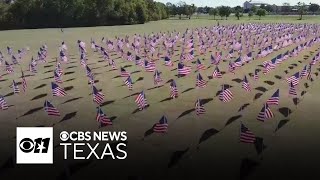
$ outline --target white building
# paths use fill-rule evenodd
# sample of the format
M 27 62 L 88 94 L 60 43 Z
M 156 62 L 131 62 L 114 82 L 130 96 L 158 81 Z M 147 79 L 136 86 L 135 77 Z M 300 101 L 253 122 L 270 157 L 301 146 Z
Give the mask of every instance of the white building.
M 259 1 L 250 1 L 252 0 L 244 2 L 243 7 L 243 9 L 250 9 L 254 6 L 259 7 L 262 5 L 267 5 L 269 4 Z

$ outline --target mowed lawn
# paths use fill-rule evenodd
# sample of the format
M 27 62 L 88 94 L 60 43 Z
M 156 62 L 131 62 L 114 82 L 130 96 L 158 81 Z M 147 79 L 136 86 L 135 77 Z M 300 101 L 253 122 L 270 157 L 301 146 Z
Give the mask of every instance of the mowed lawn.
M 59 134 L 62 130 L 71 131 L 77 130 L 90 131 L 96 130 L 117 131 L 127 131 L 128 139 L 128 158 L 124 161 L 110 160 L 92 162 L 73 174 L 72 178 L 92 178 L 106 172 L 106 176 L 126 178 L 130 175 L 151 177 L 151 179 L 180 178 L 177 174 L 187 177 L 194 175 L 194 169 L 201 175 L 226 179 L 236 179 L 239 175 L 241 160 L 247 157 L 260 163 L 248 179 L 260 179 L 272 177 L 272 172 L 265 174 L 267 170 L 295 177 L 299 172 L 284 168 L 288 164 L 295 164 L 297 169 L 313 172 L 312 166 L 305 169 L 308 163 L 315 164 L 320 160 L 318 153 L 320 148 L 314 138 L 320 136 L 318 115 L 320 85 L 317 66 L 313 70 L 314 83 L 302 79 L 297 89 L 300 101 L 296 106 L 288 95 L 288 85 L 284 79 L 302 69 L 319 50 L 319 43 L 303 51 L 296 57 L 290 58 L 264 77 L 260 72 L 260 79 L 256 82 L 248 74 L 253 72 L 262 62 L 294 48 L 299 44 L 294 44 L 244 66 L 237 70 L 235 75 L 227 73 L 220 79 L 208 79 L 215 67 L 214 65 L 200 73 L 209 83 L 205 89 L 196 89 L 195 85 L 197 72 L 183 78 L 176 78 L 176 65 L 172 68 L 165 67 L 162 58 L 156 63 L 157 69 L 162 72 L 163 84 L 160 88 L 153 88 L 153 73 L 147 72 L 142 68 L 121 59 L 116 53 L 111 53 L 111 58 L 115 60 L 117 67 L 126 66 L 126 71 L 135 72 L 132 76 L 134 83 L 132 93 L 123 84 L 123 79 L 114 77 L 119 76 L 119 70 L 113 72 L 101 56 L 90 49 L 90 39 L 93 38 L 99 46 L 103 37 L 113 39 L 117 36 L 173 31 L 185 32 L 186 28 L 207 27 L 214 26 L 218 22 L 202 18 L 187 20 L 167 20 L 139 25 L 106 27 L 66 28 L 63 33 L 58 29 L 0 31 L 0 49 L 5 55 L 7 46 L 13 47 L 14 52 L 23 47 L 31 48 L 22 61 L 21 67 L 28 76 L 27 68 L 32 56 L 36 57 L 39 47 L 45 43 L 48 47 L 47 64 L 39 64 L 37 75 L 27 77 L 28 88 L 26 93 L 11 95 L 12 90 L 10 86 L 13 80 L 20 82 L 20 67 L 15 65 L 15 75 L 7 75 L 0 79 L 0 94 L 4 95 L 9 105 L 13 105 L 6 111 L 0 111 L 0 142 L 6 146 L 0 149 L 0 165 L 15 154 L 15 126 L 54 126 L 55 138 L 55 146 L 59 143 Z M 95 74 L 96 85 L 105 95 L 105 103 L 102 108 L 109 117 L 115 117 L 113 125 L 99 129 L 96 120 L 96 105 L 92 100 L 91 90 L 84 70 L 80 65 L 77 40 L 86 42 L 88 53 L 88 64 Z M 59 54 L 58 48 L 63 40 L 68 45 L 69 62 L 61 65 L 64 71 L 62 87 L 69 89 L 66 97 L 51 97 L 51 83 L 55 66 L 55 59 Z M 11 168 L 2 171 L 1 178 L 13 178 L 28 169 L 28 175 L 35 176 L 36 171 L 47 172 L 53 179 L 63 171 L 63 148 L 55 148 L 55 160 L 54 169 L 46 166 Z M 304 20 L 298 21 L 296 16 L 264 16 L 261 21 L 244 17 L 239 21 L 232 17 L 227 21 L 218 20 L 220 24 L 250 23 L 320 23 L 317 16 L 305 16 Z M 254 145 L 239 143 L 240 120 L 258 136 L 263 138 L 267 147 L 261 155 L 257 155 Z M 280 106 L 271 108 L 276 116 L 265 123 L 255 120 L 264 103 L 277 89 L 280 89 Z M 168 134 L 153 134 L 144 138 L 144 134 L 160 119 L 162 115 L 166 115 L 169 122 Z M 230 103 L 223 103 L 215 96 L 223 84 L 231 85 L 234 98 Z M 132 113 L 137 107 L 134 101 L 136 95 L 131 95 L 144 90 L 150 107 L 142 112 Z M 205 104 L 206 114 L 197 117 L 194 111 L 178 119 L 182 113 L 193 108 L 197 98 L 207 99 L 208 103 Z M 61 118 L 48 117 L 42 108 L 45 100 L 49 100 L 60 110 Z M 179 90 L 179 98 L 173 100 L 160 102 L 170 96 L 168 80 L 175 79 Z M 176 151 L 186 151 L 173 167 L 168 168 L 169 160 Z M 207 129 L 214 129 L 219 132 L 198 145 L 201 137 Z M 246 74 L 253 90 L 248 93 L 241 88 L 241 81 Z M 206 66 L 210 66 L 210 51 L 205 55 L 200 55 L 196 51 L 196 58 L 200 58 Z M 288 118 L 279 112 L 279 108 L 289 108 L 292 112 Z M 228 73 L 228 62 L 222 62 L 219 66 L 220 70 Z M 178 61 L 182 47 L 177 46 L 173 61 Z M 226 126 L 229 119 L 240 114 L 243 116 Z M 280 120 L 288 120 L 286 124 L 275 132 Z M 60 123 L 64 116 L 70 113 L 77 115 Z M 237 112 L 245 103 L 249 104 L 242 113 Z M 258 93 L 262 94 L 257 100 L 253 99 Z M 30 109 L 35 112 L 24 116 Z M 193 73 L 196 65 L 189 63 L 193 68 Z M 119 169 L 126 170 L 119 175 Z M 0 68 L 3 75 L 4 65 Z M 70 98 L 75 100 L 66 103 Z M 266 89 L 264 93 L 261 89 Z

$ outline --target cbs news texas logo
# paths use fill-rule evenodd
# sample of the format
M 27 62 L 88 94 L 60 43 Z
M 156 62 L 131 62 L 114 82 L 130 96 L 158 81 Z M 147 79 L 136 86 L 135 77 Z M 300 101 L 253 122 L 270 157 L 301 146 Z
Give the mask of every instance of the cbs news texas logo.
M 51 127 L 17 127 L 16 132 L 16 148 L 17 152 L 16 156 L 17 164 L 53 164 L 53 128 Z

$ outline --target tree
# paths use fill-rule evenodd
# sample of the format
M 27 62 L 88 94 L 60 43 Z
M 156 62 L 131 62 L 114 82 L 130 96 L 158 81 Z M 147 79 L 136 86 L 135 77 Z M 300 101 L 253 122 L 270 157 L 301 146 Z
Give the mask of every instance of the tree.
M 257 7 L 253 5 L 251 8 L 251 11 L 254 13 L 258 12 L 257 11 Z
M 238 21 L 242 15 L 243 11 L 243 8 L 239 6 L 237 6 L 234 8 L 235 14 L 235 16 L 237 17 Z
M 222 20 L 222 17 L 226 17 L 226 21 L 228 16 L 229 17 L 231 13 L 231 8 L 227 6 L 222 6 L 220 7 L 219 8 L 219 14 L 221 17 Z
M 254 13 L 251 11 L 249 11 L 248 16 L 249 16 L 249 20 L 251 20 L 251 16 L 252 17 Z
M 274 10 L 273 6 L 271 5 L 267 5 L 263 8 L 268 12 L 273 12 Z
M 305 12 L 306 7 L 305 3 L 298 2 L 297 7 L 298 5 L 298 11 L 300 16 L 299 20 L 302 20 L 302 17 Z
M 212 16 L 213 15 L 214 16 L 214 20 L 215 20 L 215 16 L 218 15 L 218 10 L 215 8 L 211 8 L 209 11 L 209 15 Z
M 316 12 L 320 9 L 320 6 L 317 4 L 311 3 L 308 10 L 312 12 L 314 15 L 315 13 Z
M 261 20 L 261 16 L 265 16 L 266 14 L 266 10 L 264 9 L 258 9 L 256 13 L 256 15 L 260 16 L 259 17 L 259 20 Z

